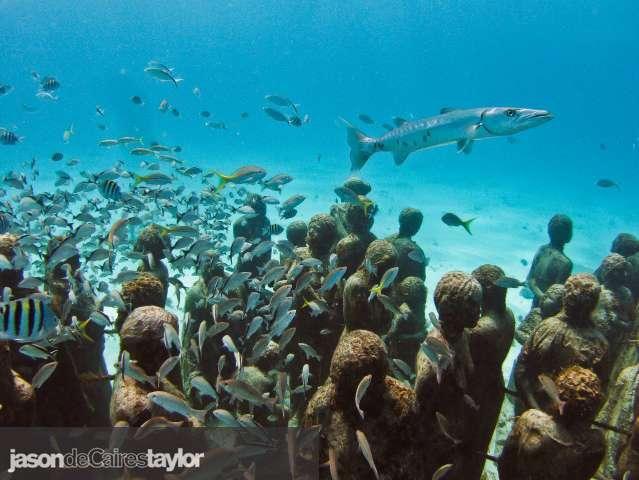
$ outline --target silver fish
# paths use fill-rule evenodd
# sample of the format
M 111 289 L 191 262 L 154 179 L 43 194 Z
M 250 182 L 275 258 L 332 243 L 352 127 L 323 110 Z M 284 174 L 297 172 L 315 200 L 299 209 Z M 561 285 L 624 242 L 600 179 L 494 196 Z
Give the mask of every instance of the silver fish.
M 510 107 L 485 107 L 472 109 L 443 109 L 439 115 L 405 123 L 377 138 L 369 137 L 349 123 L 344 120 L 347 130 L 347 141 L 350 148 L 351 170 L 359 170 L 374 153 L 381 151 L 391 152 L 397 165 L 403 164 L 409 154 L 415 151 L 451 144 L 457 144 L 458 152 L 470 153 L 475 140 L 510 135 L 538 126 L 554 118 L 549 111 Z
M 379 474 L 376 467 L 371 449 L 368 441 L 364 433 L 360 430 L 356 430 L 356 437 L 361 451 L 363 455 L 367 461 L 377 480 L 379 480 Z
M 356 392 L 355 399 L 355 404 L 356 408 L 362 419 L 365 417 L 364 413 L 360 406 L 360 403 L 367 390 L 370 385 L 372 379 L 372 375 L 368 374 L 362 378 L 358 385 Z

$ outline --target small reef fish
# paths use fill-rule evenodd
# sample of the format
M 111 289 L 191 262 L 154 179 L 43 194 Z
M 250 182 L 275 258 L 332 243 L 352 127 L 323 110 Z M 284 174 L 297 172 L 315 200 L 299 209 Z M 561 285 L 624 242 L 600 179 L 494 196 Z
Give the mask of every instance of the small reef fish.
M 157 372 L 157 376 L 158 384 L 159 385 L 161 381 L 169 375 L 172 370 L 176 367 L 179 362 L 180 358 L 179 356 L 173 356 L 168 358 L 164 361 L 160 367 Z
M 143 71 L 160 82 L 171 82 L 176 88 L 180 82 L 184 80 L 182 78 L 178 78 L 173 74 L 173 69 L 161 64 L 157 62 L 151 61 L 148 65 Z
M 205 397 L 209 397 L 219 403 L 219 396 L 217 392 L 205 378 L 201 375 L 197 375 L 191 379 L 191 387 L 195 389 L 199 394 L 201 398 Z
M 0 84 L 0 96 L 5 96 L 12 92 L 14 88 L 13 87 L 13 86 L 5 84 Z
M 620 187 L 615 181 L 608 179 L 600 179 L 596 182 L 596 186 L 600 187 L 601 188 L 615 188 L 620 189 Z
M 119 201 L 122 197 L 122 193 L 118 183 L 112 180 L 106 180 L 99 184 L 99 191 L 103 197 L 109 200 Z
M 165 411 L 181 415 L 187 419 L 194 418 L 200 423 L 204 425 L 206 416 L 209 410 L 197 410 L 192 408 L 183 400 L 169 393 L 161 391 L 147 393 L 147 398 L 152 402 L 164 409 Z
M 383 290 L 391 286 L 397 277 L 399 270 L 398 266 L 387 269 L 378 284 L 377 284 L 371 288 L 370 293 L 368 300 L 369 302 L 373 300 L 377 295 L 381 294 Z
M 347 267 L 338 267 L 330 272 L 326 277 L 321 287 L 319 288 L 318 293 L 324 293 L 330 291 L 336 284 L 340 282 L 347 270 Z
M 138 185 L 142 183 L 150 185 L 155 185 L 160 186 L 169 184 L 173 182 L 174 178 L 170 176 L 163 173 L 158 172 L 142 176 L 138 175 L 134 175 L 134 185 Z
M 225 380 L 221 382 L 222 387 L 234 398 L 247 402 L 254 406 L 265 406 L 272 411 L 277 399 L 274 398 L 266 398 L 256 389 L 251 385 L 243 381 L 235 379 L 231 379 L 229 380 Z
M 360 406 L 360 403 L 367 390 L 370 385 L 372 379 L 372 375 L 368 374 L 361 379 L 356 390 L 355 401 L 355 405 L 358 412 L 362 419 L 364 419 L 365 415 Z
M 50 306 L 44 300 L 34 297 L 30 297 L 4 302 L 0 302 L 0 339 L 5 340 L 11 340 L 21 342 L 36 342 L 44 339 L 55 333 L 58 327 L 59 322 Z
M 248 183 L 256 183 L 263 179 L 266 175 L 266 171 L 262 168 L 258 166 L 254 166 L 250 165 L 239 168 L 230 175 L 226 175 L 216 171 L 211 172 L 219 177 L 220 180 L 217 189 L 218 192 L 224 188 L 227 183 L 243 184 Z
M 294 106 L 293 102 L 289 99 L 286 97 L 279 95 L 269 94 L 264 97 L 265 100 L 279 106 L 285 107 Z
M 158 431 L 169 429 L 174 430 L 182 426 L 185 422 L 181 421 L 171 421 L 163 417 L 152 417 L 141 425 L 136 431 L 133 437 L 134 440 L 141 440 L 149 436 Z
M 31 384 L 33 388 L 37 389 L 41 387 L 52 375 L 55 371 L 58 365 L 58 361 L 54 361 L 45 364 L 40 367 L 33 377 Z
M 287 174 L 278 174 L 274 176 L 261 182 L 262 189 L 267 189 L 279 192 L 281 192 L 281 187 L 291 182 L 294 178 Z
M 4 128 L 0 128 L 0 144 L 5 145 L 15 145 L 23 141 L 24 137 L 20 137 L 13 132 Z
M 446 417 L 439 412 L 436 412 L 436 416 L 439 428 L 442 434 L 448 439 L 456 445 L 461 444 L 461 440 L 454 436 L 451 432 L 450 425 Z
M 358 170 L 362 168 L 370 156 L 377 152 L 386 151 L 393 153 L 395 165 L 402 165 L 411 152 L 451 144 L 457 144 L 458 152 L 470 153 L 476 140 L 502 136 L 508 136 L 540 125 L 552 119 L 552 114 L 545 110 L 510 107 L 486 107 L 471 109 L 459 109 L 443 108 L 439 115 L 409 122 L 404 122 L 395 128 L 376 138 L 368 136 L 343 119 L 347 129 L 347 141 L 350 148 L 351 170 Z
M 449 226 L 457 227 L 458 226 L 462 226 L 468 233 L 468 234 L 472 235 L 470 228 L 470 224 L 477 218 L 472 218 L 468 220 L 464 221 L 457 215 L 449 212 L 443 215 L 441 219 L 443 223 Z
M 288 117 L 278 110 L 275 109 L 270 107 L 263 107 L 263 109 L 264 113 L 274 120 L 279 122 L 283 122 L 288 123 Z
M 364 457 L 368 463 L 370 467 L 373 472 L 376 479 L 379 480 L 379 474 L 374 461 L 373 454 L 366 436 L 362 431 L 356 429 L 356 436 L 359 447 Z

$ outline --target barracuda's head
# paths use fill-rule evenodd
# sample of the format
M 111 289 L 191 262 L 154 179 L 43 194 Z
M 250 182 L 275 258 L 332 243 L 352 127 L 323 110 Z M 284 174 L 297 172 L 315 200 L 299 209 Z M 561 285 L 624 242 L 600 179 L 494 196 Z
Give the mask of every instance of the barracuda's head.
M 538 126 L 552 119 L 553 115 L 549 111 L 511 107 L 493 107 L 485 110 L 482 114 L 482 125 L 486 131 L 495 136 L 510 135 Z

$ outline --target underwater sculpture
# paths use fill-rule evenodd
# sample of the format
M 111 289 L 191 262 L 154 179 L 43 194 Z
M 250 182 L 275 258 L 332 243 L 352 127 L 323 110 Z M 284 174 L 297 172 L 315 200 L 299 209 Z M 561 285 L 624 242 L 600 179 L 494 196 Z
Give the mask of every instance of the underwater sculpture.
M 604 437 L 600 430 L 591 428 L 591 424 L 602 399 L 602 388 L 596 373 L 578 366 L 571 366 L 559 372 L 556 381 L 559 399 L 564 402 L 561 413 L 556 409 L 547 412 L 534 409 L 527 410 L 517 420 L 499 458 L 499 480 L 588 480 L 593 476 L 604 455 L 605 448 Z
M 472 276 L 481 284 L 482 293 L 481 315 L 476 325 L 469 330 L 469 344 L 474 367 L 473 375 L 469 379 L 468 393 L 478 407 L 475 412 L 475 418 L 472 422 L 474 426 L 474 432 L 471 436 L 469 449 L 473 452 L 487 452 L 490 441 L 498 419 L 504 395 L 504 381 L 502 371 L 502 364 L 508 353 L 514 337 L 515 321 L 513 313 L 506 305 L 507 290 L 494 284 L 504 276 L 504 270 L 494 265 L 483 265 L 472 272 Z M 475 454 L 465 463 L 464 478 L 471 479 L 480 478 L 485 460 L 481 455 Z
M 480 317 L 482 294 L 481 284 L 474 278 L 462 272 L 448 272 L 439 280 L 434 295 L 434 301 L 439 317 L 439 327 L 430 331 L 425 341 L 426 348 L 422 348 L 417 355 L 415 389 L 418 416 L 421 429 L 420 438 L 422 454 L 426 463 L 423 474 L 425 478 L 430 478 L 437 469 L 446 464 L 454 464 L 453 469 L 446 474 L 449 479 L 465 479 L 466 466 L 476 454 L 470 450 L 471 441 L 476 433 L 474 400 L 468 398 L 469 382 L 474 381 L 475 369 L 470 351 L 468 329 L 474 328 Z
M 332 213 L 335 217 L 339 211 L 341 218 L 341 222 L 346 231 L 346 235 L 340 239 L 335 248 L 335 252 L 338 258 L 338 265 L 348 267 L 347 275 L 353 273 L 362 262 L 367 248 L 377 237 L 369 231 L 372 224 L 372 218 L 364 205 L 349 203 L 343 203 L 332 209 Z
M 393 360 L 398 359 L 402 361 L 411 369 L 415 364 L 417 353 L 427 333 L 427 322 L 425 316 L 425 309 L 427 298 L 427 288 L 421 278 L 408 276 L 396 284 L 391 299 L 398 308 L 400 315 L 395 315 L 388 331 L 383 337 L 387 347 L 389 355 Z M 401 372 L 405 376 L 407 372 Z
M 572 220 L 567 216 L 560 213 L 551 218 L 548 224 L 549 243 L 539 248 L 533 260 L 527 278 L 527 284 L 534 294 L 533 307 L 537 306 L 547 289 L 554 284 L 563 284 L 571 274 L 573 265 L 571 260 L 564 254 L 564 246 L 572 240 L 573 227 Z
M 602 289 L 597 307 L 593 315 L 593 320 L 599 329 L 606 337 L 610 346 L 610 362 L 614 363 L 623 337 L 629 333 L 633 325 L 634 315 L 634 303 L 632 294 L 627 286 L 630 275 L 631 265 L 623 256 L 613 253 L 604 258 L 598 270 L 601 280 Z
M 308 232 L 308 228 L 306 223 L 302 220 L 294 220 L 287 226 L 285 231 L 287 240 L 291 242 L 294 247 L 302 247 L 306 246 L 306 239 Z
M 333 247 L 337 241 L 337 226 L 333 217 L 327 214 L 320 213 L 312 216 L 308 223 L 306 237 L 305 241 L 306 245 L 298 248 L 295 251 L 296 255 L 302 259 L 307 258 L 315 258 L 327 265 Z
M 412 438 L 417 425 L 414 409 L 414 395 L 411 389 L 388 375 L 388 361 L 384 344 L 378 336 L 367 330 L 353 330 L 342 337 L 336 349 L 331 362 L 330 376 L 326 383 L 320 387 L 310 400 L 304 418 L 304 426 L 322 425 L 321 457 L 329 462 L 340 478 L 374 478 L 373 467 L 360 452 L 363 436 L 370 449 L 375 470 L 384 477 L 401 480 L 422 478 L 419 457 L 414 455 L 412 447 L 407 443 L 407 439 Z M 362 382 L 369 384 L 360 399 L 356 401 L 356 393 L 363 391 Z M 412 445 L 422 451 L 423 446 Z M 331 478 L 326 474 L 321 478 Z
M 561 311 L 564 293 L 564 284 L 552 284 L 546 291 L 538 306 L 531 309 L 530 311 L 517 326 L 515 334 L 515 339 L 522 345 L 526 343 L 530 335 L 542 320 L 556 315 Z
M 620 233 L 613 241 L 611 248 L 611 253 L 616 253 L 623 256 L 630 264 L 630 271 L 627 285 L 630 289 L 636 302 L 639 298 L 639 239 L 633 235 L 628 233 Z
M 560 313 L 541 322 L 532 333 L 522 349 L 514 368 L 516 382 L 520 396 L 527 408 L 533 408 L 547 411 L 551 411 L 551 401 L 538 377 L 542 374 L 552 377 L 562 370 L 570 366 L 577 365 L 593 370 L 606 385 L 609 373 L 608 356 L 608 343 L 605 337 L 592 322 L 592 314 L 598 302 L 601 288 L 595 277 L 589 274 L 572 275 L 566 282 L 562 309 Z
M 484 108 L 465 109 L 443 108 L 439 115 L 414 121 L 408 121 L 376 138 L 368 136 L 344 120 L 347 130 L 347 141 L 350 148 L 351 172 L 362 168 L 372 154 L 382 151 L 392 152 L 396 166 L 403 164 L 408 155 L 416 151 L 456 143 L 458 152 L 470 153 L 476 140 L 512 135 L 521 131 L 536 127 L 552 119 L 553 115 L 549 111 L 511 107 L 482 107 Z
M 115 327 L 118 331 L 129 314 L 129 312 L 139 307 L 151 305 L 164 308 L 165 304 L 165 291 L 163 283 L 156 275 L 146 272 L 140 272 L 135 279 L 122 284 L 121 295 L 123 301 L 126 308 L 118 310 L 118 315 L 115 322 Z
M 398 280 L 411 276 L 417 277 L 423 280 L 425 279 L 425 270 L 428 260 L 420 246 L 412 239 L 420 230 L 423 220 L 423 216 L 422 212 L 414 208 L 405 208 L 400 212 L 399 219 L 399 232 L 390 236 L 386 240 L 390 241 L 398 252 L 398 265 L 399 269 Z
M 125 320 L 120 330 L 120 344 L 121 352 L 127 352 L 134 366 L 125 365 L 122 373 L 116 376 L 110 407 L 110 416 L 112 424 L 123 421 L 132 426 L 139 426 L 154 415 L 160 414 L 174 420 L 181 418 L 162 411 L 146 397 L 148 393 L 157 390 L 158 382 L 162 389 L 174 395 L 182 396 L 180 389 L 181 385 L 179 372 L 177 367 L 161 380 L 157 379 L 156 374 L 166 359 L 175 354 L 174 347 L 168 348 L 165 341 L 165 324 L 170 325 L 177 333 L 178 329 L 177 317 L 158 306 L 143 306 L 132 311 Z
M 619 470 L 617 465 L 625 449 L 629 447 L 629 437 L 622 432 L 629 432 L 634 430 L 634 425 L 639 409 L 639 400 L 637 394 L 639 390 L 639 363 L 621 369 L 618 375 L 613 376 L 609 386 L 604 404 L 597 415 L 596 420 L 604 424 L 615 426 L 618 430 L 604 430 L 606 445 L 605 457 L 599 467 L 598 474 L 608 478 L 622 478 L 624 470 Z M 627 450 L 627 454 L 631 454 L 631 450 Z
M 381 336 L 385 335 L 391 326 L 392 316 L 378 299 L 369 300 L 371 290 L 388 270 L 397 266 L 397 253 L 391 243 L 385 240 L 374 240 L 369 244 L 364 256 L 365 261 L 346 281 L 343 293 L 343 317 L 346 332 L 353 330 L 363 329 L 371 331 Z M 365 264 L 369 264 L 374 271 L 369 271 Z
M 163 260 L 166 256 L 164 252 L 169 248 L 170 241 L 166 235 L 162 233 L 161 227 L 155 224 L 151 224 L 140 231 L 134 247 L 134 251 L 140 253 L 144 256 L 137 271 L 150 273 L 156 276 L 162 282 L 164 289 L 164 297 L 162 305 L 166 304 L 169 282 L 169 274 L 168 269 Z

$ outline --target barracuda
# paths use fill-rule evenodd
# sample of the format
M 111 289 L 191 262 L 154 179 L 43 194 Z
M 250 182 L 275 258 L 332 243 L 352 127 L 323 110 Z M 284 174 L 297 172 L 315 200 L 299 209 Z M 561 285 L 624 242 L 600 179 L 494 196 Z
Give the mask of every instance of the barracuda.
M 347 140 L 350 148 L 351 170 L 359 170 L 374 153 L 382 151 L 391 152 L 397 165 L 402 165 L 410 153 L 420 150 L 456 143 L 458 152 L 470 153 L 476 140 L 511 135 L 540 125 L 552 119 L 554 115 L 544 110 L 509 107 L 486 107 L 471 109 L 442 109 L 439 115 L 405 123 L 376 138 L 368 136 L 346 121 L 342 119 L 347 128 Z

